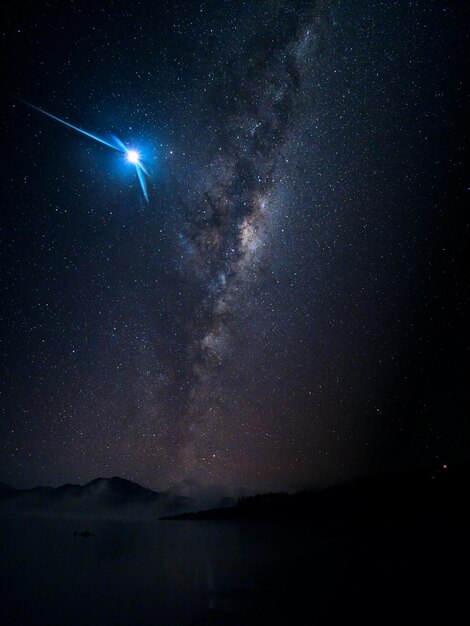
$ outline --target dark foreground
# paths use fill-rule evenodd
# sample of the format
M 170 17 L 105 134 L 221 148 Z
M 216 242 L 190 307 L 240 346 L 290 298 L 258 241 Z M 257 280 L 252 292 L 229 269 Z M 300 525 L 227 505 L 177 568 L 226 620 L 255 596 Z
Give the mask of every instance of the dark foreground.
M 327 624 L 465 624 L 469 622 L 468 569 L 470 554 L 467 469 L 374 481 L 370 481 L 319 495 L 269 496 L 242 501 L 237 507 L 198 514 L 181 521 L 104 519 L 38 514 L 3 514 L 0 520 L 0 624 L 7 626 L 224 626 Z
M 7 625 L 113 626 L 246 625 L 329 624 L 356 621 L 380 624 L 467 624 L 468 565 L 469 559 L 468 519 L 444 517 L 431 519 L 419 518 L 405 522 L 381 523 L 374 527 L 352 528 L 348 532 L 274 527 L 262 523 L 208 522 L 86 522 L 92 536 L 74 536 L 73 531 L 84 524 L 63 520 L 3 520 L 1 527 L 2 550 L 1 579 L 1 623 Z

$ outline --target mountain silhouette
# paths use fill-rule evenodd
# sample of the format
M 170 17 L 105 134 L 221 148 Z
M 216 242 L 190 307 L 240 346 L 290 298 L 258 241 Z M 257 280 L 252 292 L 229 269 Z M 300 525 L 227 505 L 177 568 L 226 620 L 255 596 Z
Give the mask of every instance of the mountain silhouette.
M 147 488 L 135 482 L 114 476 L 110 478 L 99 477 L 83 485 L 73 484 L 67 484 L 57 487 L 40 486 L 29 489 L 16 489 L 4 483 L 0 483 L 0 506 L 2 511 L 14 513 L 25 513 L 32 512 L 56 514 L 121 514 L 160 515 L 169 512 L 181 512 L 196 504 L 189 498 L 169 492 L 158 492 Z
M 3 497 L 7 497 L 14 494 L 17 490 L 6 484 L 2 482 L 0 482 L 0 499 Z

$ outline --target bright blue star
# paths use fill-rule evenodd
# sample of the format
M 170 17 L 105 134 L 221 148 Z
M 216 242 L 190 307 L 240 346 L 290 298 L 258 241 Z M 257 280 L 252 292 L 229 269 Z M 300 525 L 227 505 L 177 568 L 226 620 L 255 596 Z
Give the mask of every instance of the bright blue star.
M 136 151 L 131 149 L 132 150 L 128 150 L 126 155 L 127 159 L 130 163 L 135 164 L 139 162 L 140 158 L 140 154 Z
M 147 171 L 141 161 L 141 155 L 137 150 L 129 148 L 119 139 L 114 136 L 112 137 L 115 143 L 114 145 L 103 139 L 65 121 L 28 102 L 23 100 L 24 103 L 52 119 L 61 123 L 96 141 L 124 154 L 128 162 L 135 166 L 136 171 L 139 182 L 144 198 L 148 203 L 148 197 L 147 186 L 145 176 L 149 176 Z

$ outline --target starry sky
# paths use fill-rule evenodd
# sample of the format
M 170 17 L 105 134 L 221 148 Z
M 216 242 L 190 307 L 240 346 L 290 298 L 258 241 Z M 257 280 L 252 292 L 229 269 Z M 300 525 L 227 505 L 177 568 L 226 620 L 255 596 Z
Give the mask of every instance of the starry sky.
M 328 0 L 88 1 L 31 1 L 5 4 L 1 32 L 4 75 L 2 99 L 2 353 L 0 445 L 0 479 L 17 487 L 85 481 L 115 474 L 158 489 L 197 485 L 257 491 L 320 486 L 410 465 L 468 460 L 468 344 L 464 343 L 468 283 L 463 259 L 468 236 L 464 171 L 464 3 L 390 0 L 373 2 Z M 120 155 L 30 108 L 19 97 L 102 138 L 113 133 L 140 152 L 149 172 L 149 203 L 143 200 L 134 170 Z

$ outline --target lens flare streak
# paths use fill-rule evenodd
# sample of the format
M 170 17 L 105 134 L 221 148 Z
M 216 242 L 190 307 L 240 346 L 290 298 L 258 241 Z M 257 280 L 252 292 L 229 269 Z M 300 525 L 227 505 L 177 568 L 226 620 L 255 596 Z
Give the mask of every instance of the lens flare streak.
M 146 181 L 145 176 L 149 176 L 148 172 L 141 162 L 141 156 L 136 150 L 128 148 L 119 138 L 113 135 L 111 136 L 115 144 L 109 142 L 62 119 L 24 100 L 20 100 L 25 104 L 30 107 L 52 119 L 96 141 L 125 155 L 128 162 L 135 166 L 142 193 L 146 201 L 149 201 Z
M 136 170 L 137 174 L 141 187 L 142 192 L 145 199 L 148 203 L 148 195 L 146 181 L 143 172 L 146 172 L 140 163 L 141 162 L 136 162 L 135 165 Z

